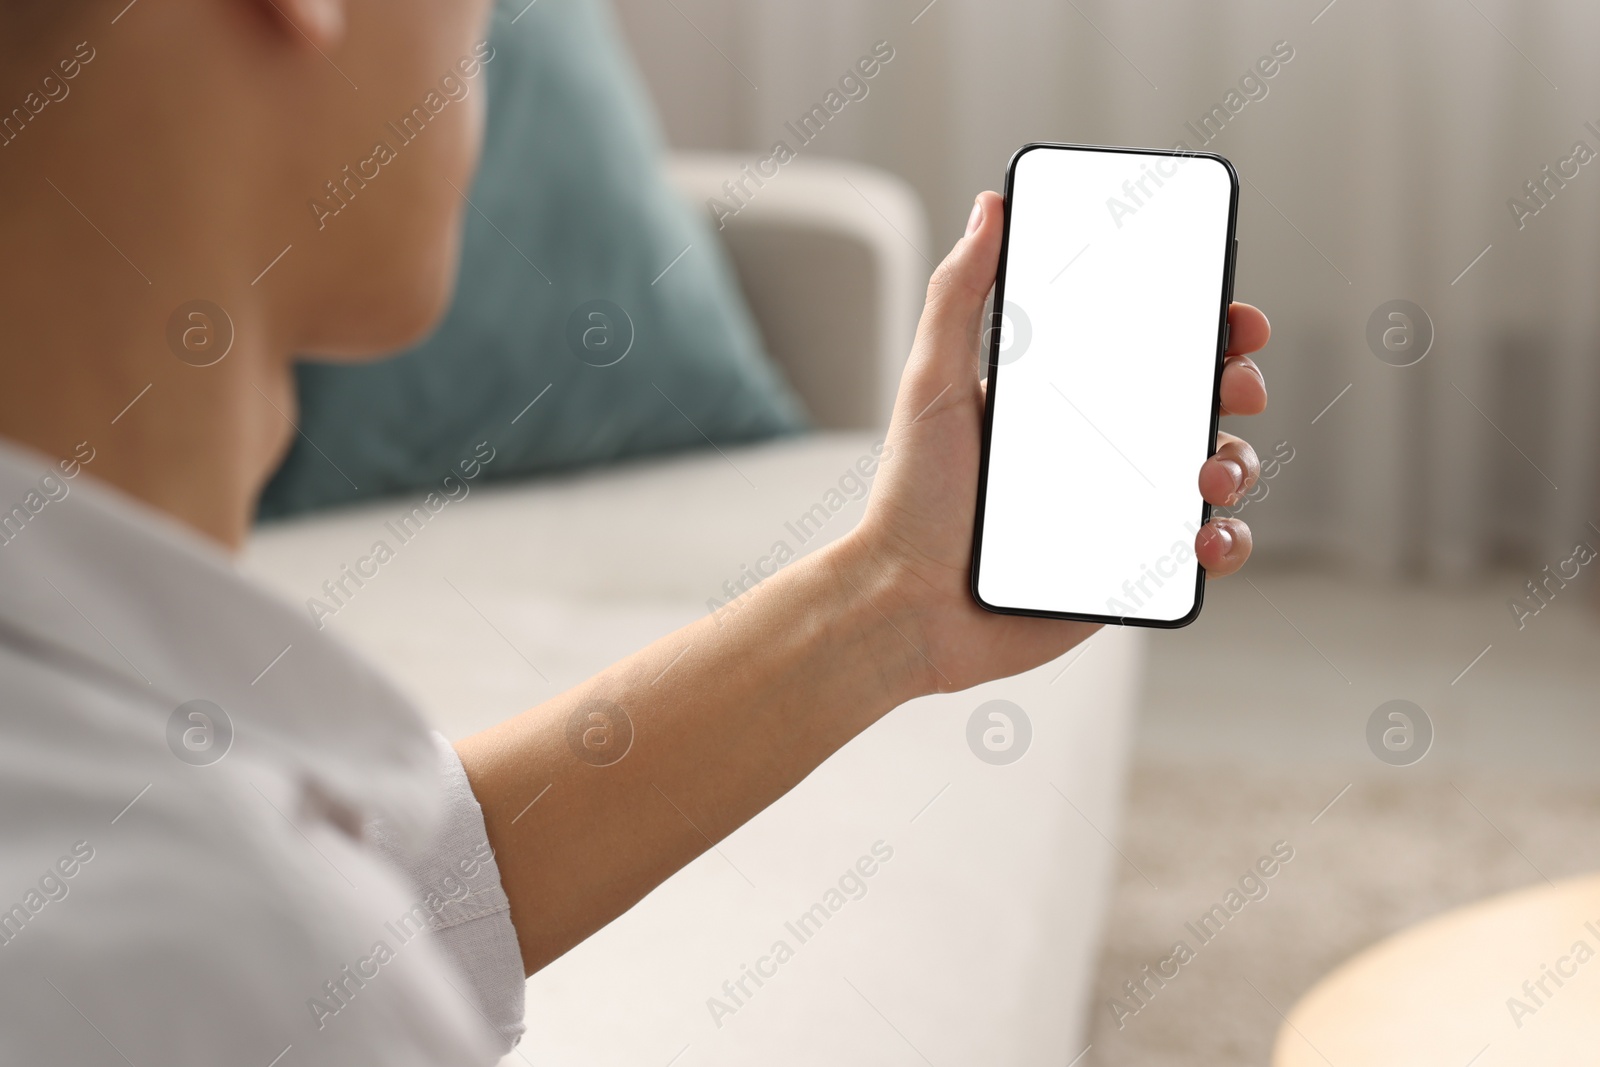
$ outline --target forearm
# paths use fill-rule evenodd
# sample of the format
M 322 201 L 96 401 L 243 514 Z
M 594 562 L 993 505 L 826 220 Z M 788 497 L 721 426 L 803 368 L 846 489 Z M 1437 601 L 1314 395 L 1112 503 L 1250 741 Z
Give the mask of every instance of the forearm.
M 483 811 L 529 974 L 536 971 L 621 914 L 661 882 L 789 790 L 836 750 L 895 706 L 920 693 L 924 666 L 915 647 L 893 623 L 891 580 L 845 541 L 793 564 L 723 611 L 671 634 L 567 693 L 456 746 Z M 592 708 L 617 716 L 592 700 L 608 701 L 625 712 L 632 729 L 632 743 L 622 758 L 576 744 L 571 721 Z M 596 739 L 606 739 L 604 718 L 592 721 Z M 613 722 L 609 743 L 622 736 Z
M 970 568 L 984 411 L 979 341 L 1002 242 L 1003 204 L 995 193 L 979 196 L 965 235 L 937 272 L 901 388 L 867 514 L 852 534 L 770 578 L 731 609 L 682 629 L 555 700 L 462 743 L 457 748 L 485 816 L 527 970 L 538 970 L 630 907 L 655 886 L 793 787 L 828 756 L 899 703 L 929 691 L 952 692 L 1029 670 L 1057 657 L 1095 632 L 1096 624 L 986 613 L 971 597 Z M 1270 329 L 1258 311 L 1237 304 L 1230 314 L 1231 347 L 1220 390 L 1227 414 L 1261 411 L 1267 399 L 1258 370 L 1242 354 L 1262 347 Z M 612 702 L 626 712 L 634 733 L 628 754 L 606 765 L 568 737 L 569 721 L 592 700 Z M 1196 538 L 1195 553 L 1211 577 L 1233 573 L 1250 554 L 1249 530 L 1242 522 L 1214 520 Z M 1251 485 L 1260 466 L 1246 446 L 1201 468 L 1201 491 L 1212 504 L 1226 504 Z M 1084 500 L 1084 521 L 1097 521 L 1091 500 Z

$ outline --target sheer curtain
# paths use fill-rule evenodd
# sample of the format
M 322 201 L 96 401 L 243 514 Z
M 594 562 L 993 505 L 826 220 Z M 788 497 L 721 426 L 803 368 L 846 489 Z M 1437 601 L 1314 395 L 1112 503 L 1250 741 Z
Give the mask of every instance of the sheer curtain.
M 799 154 L 843 156 L 882 166 L 910 180 L 928 201 L 936 244 L 921 251 L 934 263 L 958 235 L 975 191 L 998 186 L 1009 153 L 1028 140 L 1201 147 L 1229 156 L 1242 174 L 1240 296 L 1267 308 L 1277 335 L 1263 362 L 1273 389 L 1272 410 L 1248 429 L 1263 454 L 1285 441 L 1294 455 L 1246 511 L 1270 552 L 1326 555 L 1379 574 L 1461 575 L 1498 561 L 1553 562 L 1569 558 L 1576 540 L 1600 543 L 1600 395 L 1600 69 L 1591 52 L 1600 35 L 1600 7 L 1589 0 L 1164 0 L 616 0 L 674 145 L 765 153 L 879 41 L 889 41 L 895 55 Z M 1377 335 L 1409 323 L 1420 346 L 1432 323 L 1432 346 L 1417 364 L 1368 341 L 1369 319 L 1397 299 L 1423 308 L 1424 318 L 1378 316 Z M 1293 56 L 1262 78 L 1273 50 Z

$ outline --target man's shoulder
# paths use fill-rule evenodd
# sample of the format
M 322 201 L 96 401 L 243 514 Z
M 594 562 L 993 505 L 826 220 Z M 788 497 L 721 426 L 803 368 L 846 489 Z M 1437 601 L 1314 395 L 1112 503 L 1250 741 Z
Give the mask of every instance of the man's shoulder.
M 389 926 L 410 904 L 399 876 L 293 766 L 219 735 L 220 722 L 180 715 L 175 738 L 162 700 L 26 661 L 0 649 L 0 679 L 9 694 L 0 716 L 0 999 L 22 1024 L 0 1027 L 0 1061 L 100 1063 L 110 1043 L 135 1063 L 270 1062 L 292 1044 L 301 1063 L 422 1063 L 472 1061 L 482 1033 L 440 975 L 443 969 L 426 937 L 402 937 Z

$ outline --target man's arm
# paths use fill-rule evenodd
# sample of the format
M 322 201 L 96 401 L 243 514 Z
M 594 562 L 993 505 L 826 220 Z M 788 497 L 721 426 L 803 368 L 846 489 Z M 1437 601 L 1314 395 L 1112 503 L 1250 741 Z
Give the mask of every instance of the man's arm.
M 484 813 L 528 973 L 535 972 L 626 910 L 664 880 L 789 790 L 832 753 L 890 709 L 919 694 L 914 652 L 868 601 L 886 599 L 881 576 L 848 544 L 840 542 L 778 573 L 714 618 L 707 617 L 654 643 L 573 690 L 457 746 Z
M 1049 662 L 1095 631 L 1092 624 L 991 615 L 971 601 L 968 579 L 983 403 L 979 341 L 985 300 L 996 276 L 1003 202 L 988 192 L 980 198 L 967 234 L 934 275 L 921 327 L 902 382 L 883 462 L 864 521 L 852 534 L 774 575 L 723 611 L 664 638 L 567 693 L 456 746 L 485 816 L 528 973 L 535 972 L 625 911 L 661 882 L 793 787 L 832 753 L 896 705 L 925 693 L 962 689 Z M 1270 329 L 1260 311 L 1236 304 L 1230 317 L 1232 344 L 1222 384 L 1223 414 L 1252 414 L 1265 408 L 1266 394 L 1259 372 L 1243 354 L 1264 347 Z M 1259 476 L 1259 462 L 1247 443 L 1223 434 L 1218 452 L 1199 472 L 1202 494 L 1215 505 L 1232 504 Z M 1211 576 L 1231 574 L 1250 554 L 1249 530 L 1239 519 L 1217 519 L 1197 535 L 1196 554 Z

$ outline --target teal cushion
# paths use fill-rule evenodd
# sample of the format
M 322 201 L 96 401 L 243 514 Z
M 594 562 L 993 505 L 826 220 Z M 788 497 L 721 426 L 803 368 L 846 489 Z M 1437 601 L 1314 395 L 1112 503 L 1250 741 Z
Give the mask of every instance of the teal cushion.
M 803 408 L 766 356 L 723 250 L 703 214 L 683 202 L 665 180 L 656 121 L 607 8 L 596 0 L 542 0 L 515 20 L 499 14 L 491 41 L 496 51 L 473 90 L 490 92 L 485 156 L 470 198 L 457 294 L 448 314 L 430 340 L 392 359 L 353 366 L 304 361 L 297 368 L 301 433 L 262 497 L 259 514 L 269 519 L 377 495 L 434 489 L 485 441 L 495 450 L 481 477 L 503 479 L 674 450 L 751 441 L 804 429 Z

